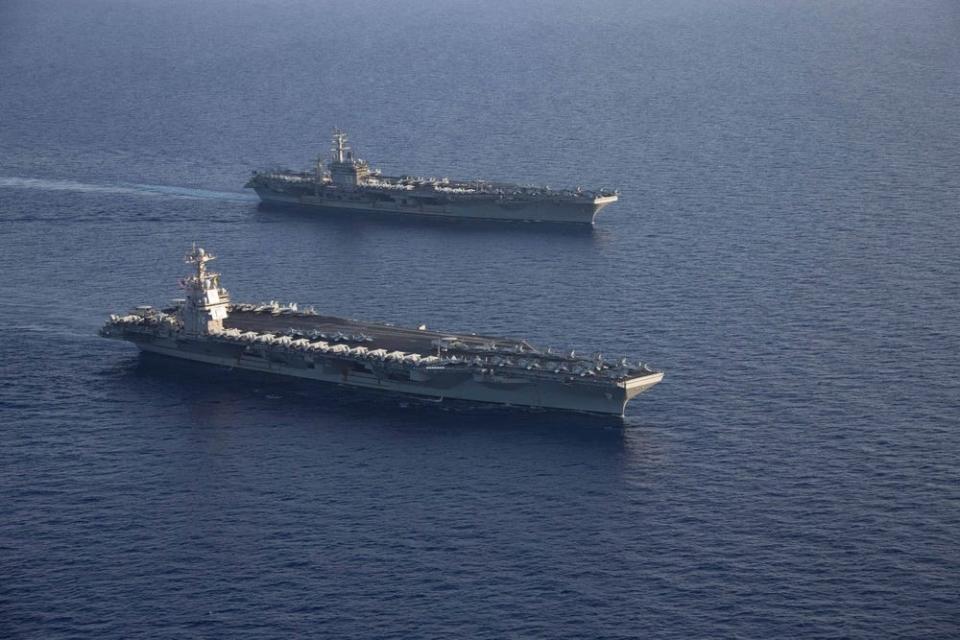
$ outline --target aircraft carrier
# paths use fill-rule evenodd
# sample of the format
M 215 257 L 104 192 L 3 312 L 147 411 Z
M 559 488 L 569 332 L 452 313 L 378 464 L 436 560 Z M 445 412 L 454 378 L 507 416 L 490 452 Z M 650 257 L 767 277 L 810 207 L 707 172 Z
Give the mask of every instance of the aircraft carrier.
M 220 274 L 207 270 L 206 264 L 215 257 L 195 245 L 184 260 L 194 268 L 189 276 L 180 281 L 186 295 L 164 309 L 141 305 L 125 315 L 112 315 L 100 331 L 101 336 L 131 342 L 144 351 L 213 365 L 411 395 L 437 402 L 452 400 L 622 416 L 628 401 L 662 380 L 663 373 L 627 360 L 607 361 L 599 354 L 589 357 L 538 348 L 523 340 L 432 331 L 425 327 L 407 328 L 322 315 L 313 309 L 275 303 L 251 304 L 233 303 L 220 281 Z
M 255 171 L 245 186 L 254 189 L 263 202 L 303 207 L 330 212 L 376 213 L 403 216 L 427 216 L 448 218 L 545 222 L 592 225 L 599 211 L 618 200 L 618 192 L 612 190 L 558 189 L 479 180 L 470 181 L 408 176 L 385 176 L 354 155 L 343 132 L 335 129 L 331 159 L 328 166 L 319 157 L 313 170 L 300 172 L 284 170 Z

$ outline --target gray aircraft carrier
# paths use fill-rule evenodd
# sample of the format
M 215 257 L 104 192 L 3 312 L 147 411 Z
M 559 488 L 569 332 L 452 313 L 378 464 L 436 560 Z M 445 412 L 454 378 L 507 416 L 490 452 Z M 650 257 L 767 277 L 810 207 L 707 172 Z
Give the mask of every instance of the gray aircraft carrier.
M 255 171 L 245 186 L 254 189 L 263 202 L 304 207 L 316 210 L 432 217 L 586 224 L 593 225 L 597 212 L 618 200 L 618 192 L 610 190 L 557 189 L 478 180 L 469 181 L 407 176 L 385 176 L 370 167 L 364 160 L 356 159 L 347 144 L 347 137 L 342 131 L 334 130 L 332 156 L 327 168 L 320 158 L 312 171 L 295 171 L 283 170 Z
M 235 304 L 220 283 L 220 275 L 207 270 L 206 264 L 215 257 L 195 246 L 184 259 L 195 271 L 181 282 L 187 295 L 164 310 L 142 305 L 126 315 L 112 315 L 99 333 L 105 337 L 130 341 L 144 351 L 213 365 L 412 395 L 439 402 L 447 399 L 544 409 L 553 409 L 622 416 L 628 401 L 662 380 L 663 373 L 624 359 L 608 363 L 599 354 L 589 358 L 540 349 L 523 340 L 432 331 L 425 327 L 407 328 L 322 315 L 313 310 L 274 302 L 262 304 Z

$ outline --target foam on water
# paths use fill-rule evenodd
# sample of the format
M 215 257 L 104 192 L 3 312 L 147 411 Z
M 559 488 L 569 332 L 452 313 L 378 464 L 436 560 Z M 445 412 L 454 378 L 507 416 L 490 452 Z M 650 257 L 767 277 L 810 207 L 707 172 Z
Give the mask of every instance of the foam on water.
M 23 189 L 50 191 L 68 191 L 84 193 L 121 195 L 136 195 L 140 196 L 214 200 L 238 202 L 254 202 L 258 200 L 255 195 L 239 193 L 161 185 L 129 184 L 93 184 L 67 180 L 42 179 L 22 177 L 0 176 L 0 188 Z

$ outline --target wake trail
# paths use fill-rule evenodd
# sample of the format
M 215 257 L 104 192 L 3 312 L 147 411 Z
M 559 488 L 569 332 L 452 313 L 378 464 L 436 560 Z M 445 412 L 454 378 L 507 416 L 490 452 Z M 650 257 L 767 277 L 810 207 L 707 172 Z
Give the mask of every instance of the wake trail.
M 123 195 L 135 195 L 149 197 L 162 197 L 227 201 L 248 203 L 258 201 L 255 195 L 242 193 L 217 191 L 171 186 L 120 183 L 114 185 L 85 183 L 69 180 L 59 180 L 0 176 L 0 188 L 43 190 L 44 191 L 63 191 Z

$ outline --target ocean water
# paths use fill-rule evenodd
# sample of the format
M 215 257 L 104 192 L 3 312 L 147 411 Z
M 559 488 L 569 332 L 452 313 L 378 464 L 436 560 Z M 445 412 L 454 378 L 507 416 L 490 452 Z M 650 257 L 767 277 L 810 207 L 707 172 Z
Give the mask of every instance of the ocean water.
M 960 624 L 960 7 L 953 0 L 764 2 L 757 0 L 434 2 L 4 0 L 0 16 L 0 638 L 957 638 Z M 293 300 L 352 317 L 517 336 L 554 347 L 630 355 L 667 371 L 666 381 L 630 404 L 623 422 L 493 411 L 458 412 L 329 389 L 296 389 L 142 361 L 132 346 L 99 339 L 95 333 L 107 314 L 176 297 L 182 254 L 194 240 L 218 255 L 225 285 L 238 300 Z M 591 230 L 316 216 L 261 207 L 241 186 L 252 168 L 307 165 L 326 148 L 332 126 L 347 128 L 360 155 L 386 171 L 619 188 L 623 194 Z

